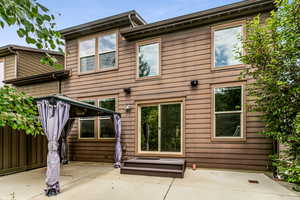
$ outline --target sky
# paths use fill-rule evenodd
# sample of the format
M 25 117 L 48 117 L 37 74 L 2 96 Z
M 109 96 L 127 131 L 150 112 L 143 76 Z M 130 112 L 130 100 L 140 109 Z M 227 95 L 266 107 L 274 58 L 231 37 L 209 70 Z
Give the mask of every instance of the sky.
M 57 30 L 99 19 L 131 10 L 135 10 L 149 23 L 187 14 L 232 3 L 237 2 L 242 0 L 104 0 L 36 0 L 40 3 L 50 9 L 50 13 L 56 15 Z M 0 46 L 11 44 L 14 44 L 28 46 L 24 40 L 24 39 L 18 37 L 16 33 L 16 27 L 6 27 L 4 29 L 0 29 Z

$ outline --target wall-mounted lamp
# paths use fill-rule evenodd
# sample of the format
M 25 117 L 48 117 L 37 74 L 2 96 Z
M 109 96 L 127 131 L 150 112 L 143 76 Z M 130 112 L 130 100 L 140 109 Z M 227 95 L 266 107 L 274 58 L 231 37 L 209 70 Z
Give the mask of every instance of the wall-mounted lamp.
M 131 105 L 126 105 L 125 109 L 126 113 L 129 113 L 131 111 L 132 107 Z
M 123 91 L 124 91 L 126 95 L 130 95 L 131 91 L 131 88 L 124 88 Z
M 190 83 L 190 84 L 193 89 L 198 87 L 198 83 L 199 85 L 198 80 L 192 80 Z

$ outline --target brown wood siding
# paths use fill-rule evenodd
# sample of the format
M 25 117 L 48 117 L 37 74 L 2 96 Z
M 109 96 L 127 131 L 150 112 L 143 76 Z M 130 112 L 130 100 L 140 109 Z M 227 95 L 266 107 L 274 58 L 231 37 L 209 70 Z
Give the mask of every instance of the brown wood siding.
M 14 55 L 9 55 L 4 58 L 4 65 L 5 69 L 4 67 L 5 77 L 4 75 L 5 80 L 7 80 L 11 79 L 16 78 L 15 68 L 16 56 Z
M 39 74 L 55 71 L 55 68 L 50 66 L 41 64 L 40 61 L 43 56 L 46 56 L 42 53 L 40 53 L 25 51 L 18 51 L 18 72 L 17 74 L 18 78 L 34 75 Z M 58 64 L 64 65 L 64 60 L 63 56 L 53 56 L 58 60 Z
M 271 152 L 272 146 L 271 141 L 257 133 L 264 128 L 257 113 L 246 113 L 246 141 L 226 142 L 211 142 L 211 135 L 212 130 L 211 123 L 211 84 L 236 82 L 242 68 L 213 71 L 211 69 L 211 31 L 210 26 L 206 26 L 178 32 L 162 35 L 161 40 L 162 49 L 161 78 L 146 80 L 136 80 L 136 41 L 128 42 L 119 38 L 119 66 L 118 70 L 78 76 L 78 52 L 76 40 L 66 41 L 66 69 L 72 69 L 72 75 L 63 85 L 63 93 L 71 97 L 79 99 L 83 98 L 96 97 L 118 94 L 118 110 L 122 115 L 122 142 L 124 150 L 123 158 L 127 159 L 136 155 L 136 123 L 137 119 L 135 106 L 139 101 L 156 100 L 164 101 L 164 99 L 179 98 L 185 98 L 184 114 L 185 125 L 184 132 L 184 154 L 189 166 L 195 162 L 199 167 L 230 168 L 264 170 L 269 165 L 268 156 Z M 70 138 L 71 158 L 84 161 L 112 161 L 114 149 L 113 142 L 89 141 L 78 140 L 77 123 L 72 130 Z M 198 89 L 191 89 L 190 80 L 199 80 Z M 123 89 L 129 87 L 133 90 L 130 96 L 124 94 Z M 130 104 L 133 108 L 129 114 L 125 112 L 125 106 Z
M 21 86 L 16 87 L 18 91 L 21 91 L 25 93 L 30 96 L 36 97 L 41 96 L 45 96 L 49 95 L 58 94 L 59 92 L 59 85 L 58 81 L 53 81 L 51 82 L 47 82 L 43 83 L 33 84 L 29 85 Z

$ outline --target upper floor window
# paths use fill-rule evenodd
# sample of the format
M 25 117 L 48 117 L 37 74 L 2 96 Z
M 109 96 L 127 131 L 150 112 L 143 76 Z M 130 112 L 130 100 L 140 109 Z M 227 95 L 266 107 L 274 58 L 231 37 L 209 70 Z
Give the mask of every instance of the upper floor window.
M 80 66 L 79 68 L 81 73 L 82 73 L 105 70 L 110 69 L 117 67 L 117 33 L 113 33 L 109 34 L 103 34 L 92 37 L 89 39 L 79 41 L 79 48 Z
M 238 58 L 237 57 L 238 53 L 243 51 L 242 50 L 242 45 L 241 40 L 240 40 L 243 35 L 243 25 L 240 23 L 239 25 L 228 27 L 220 26 L 222 27 L 213 28 L 213 48 L 213 55 L 214 68 L 218 68 L 221 67 L 238 65 L 242 64 Z
M 149 77 L 156 76 L 160 74 L 160 42 L 156 40 L 156 41 L 148 43 L 143 43 L 137 44 L 137 55 L 138 53 L 137 60 L 138 73 L 137 74 L 138 78 Z
M 0 61 L 0 87 L 3 87 L 4 85 L 4 81 L 3 83 L 4 79 L 4 62 Z
M 243 127 L 243 93 L 242 86 L 231 86 L 229 87 L 222 87 L 214 88 L 214 137 L 219 138 L 239 138 L 243 137 L 242 133 Z
M 117 42 L 116 38 L 117 38 L 115 33 L 113 34 L 105 35 L 100 37 L 99 40 L 99 58 L 100 68 L 103 69 L 111 68 L 116 66 L 116 45 L 117 47 L 116 40 Z
M 94 71 L 96 68 L 95 51 L 95 39 L 91 39 L 89 40 L 82 41 L 79 43 L 80 55 L 80 70 L 81 72 L 85 72 Z

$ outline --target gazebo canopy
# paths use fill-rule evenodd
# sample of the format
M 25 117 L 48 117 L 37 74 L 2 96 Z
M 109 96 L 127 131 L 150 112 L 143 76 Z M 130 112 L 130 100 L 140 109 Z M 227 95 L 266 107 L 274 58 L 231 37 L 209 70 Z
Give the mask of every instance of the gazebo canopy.
M 70 118 L 76 118 L 80 117 L 82 118 L 86 117 L 105 116 L 112 116 L 117 113 L 120 117 L 120 113 L 116 112 L 103 108 L 99 107 L 80 101 L 61 95 L 51 95 L 49 96 L 44 96 L 35 98 L 35 101 L 44 100 L 48 100 L 50 104 L 51 103 L 55 104 L 55 102 L 60 101 L 64 102 L 70 105 L 70 110 L 69 112 Z

